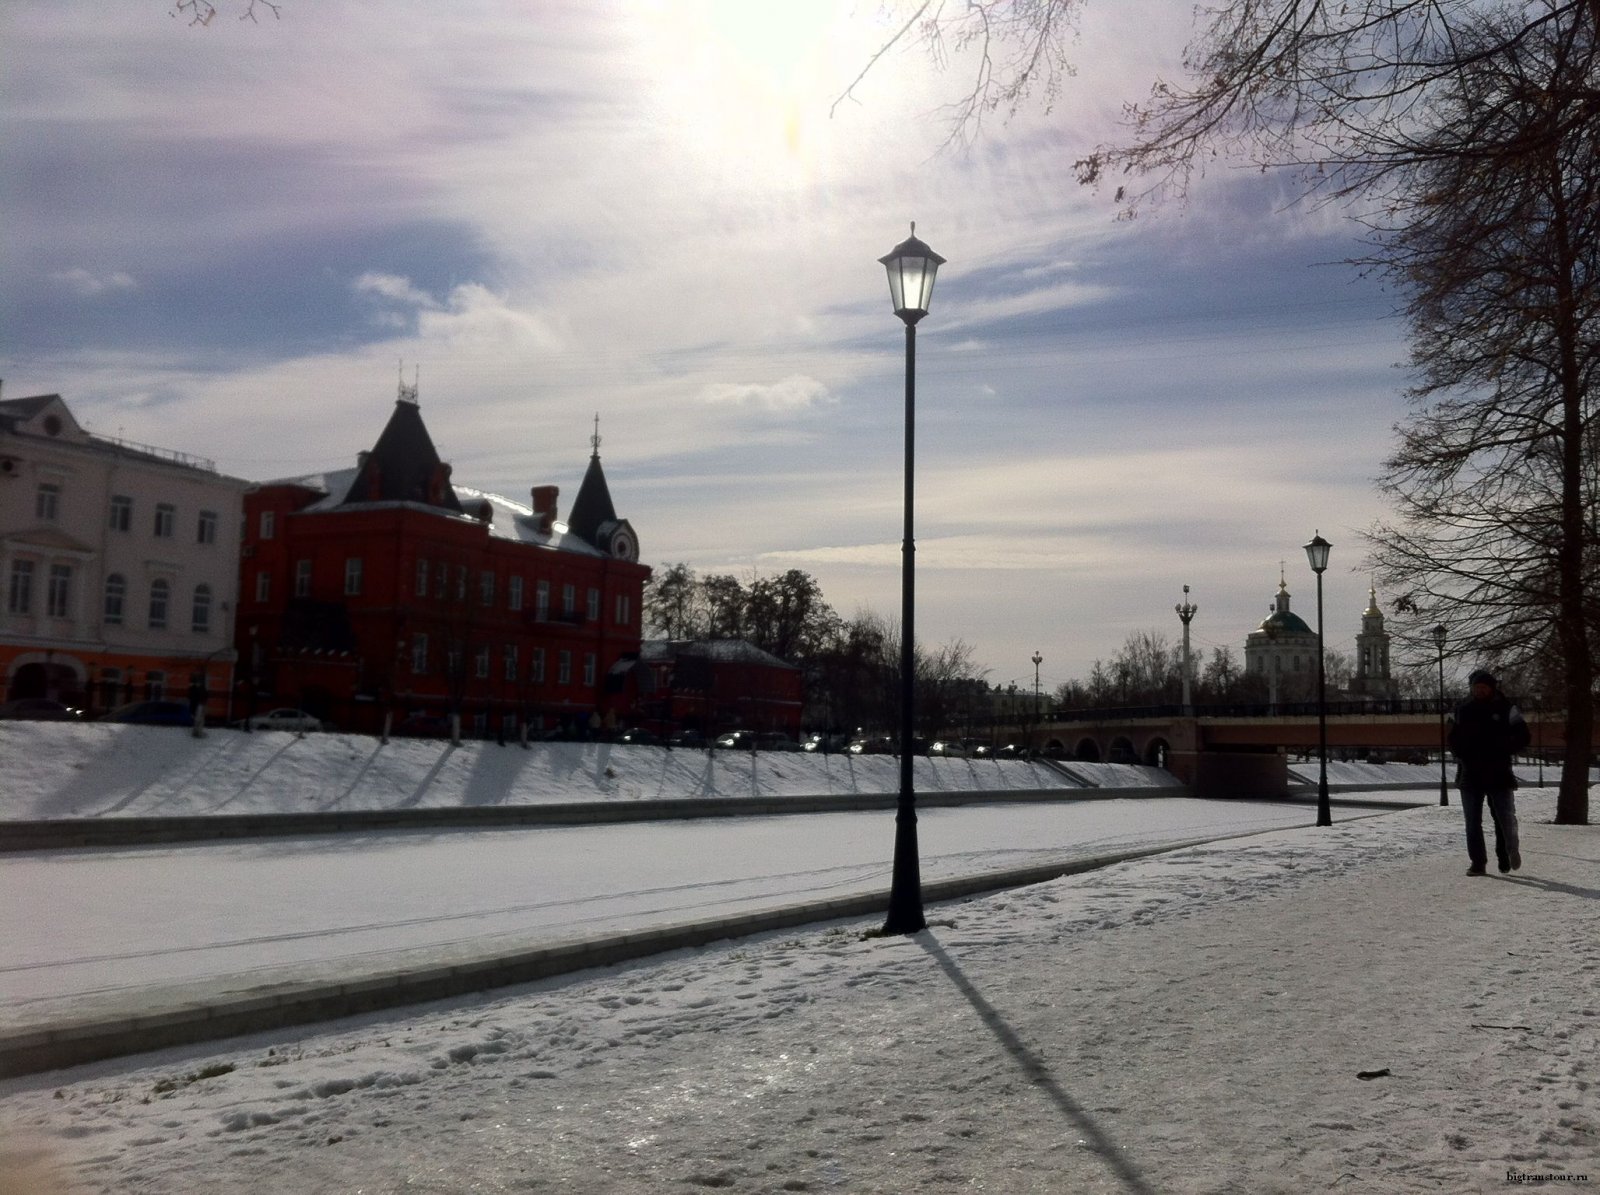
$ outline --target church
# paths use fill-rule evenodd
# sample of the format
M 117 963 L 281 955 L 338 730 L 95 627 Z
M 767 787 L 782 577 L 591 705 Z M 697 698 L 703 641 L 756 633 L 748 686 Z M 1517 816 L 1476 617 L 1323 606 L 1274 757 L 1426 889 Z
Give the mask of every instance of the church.
M 1317 662 L 1317 635 L 1315 629 L 1291 610 L 1291 596 L 1280 572 L 1280 584 L 1269 615 L 1245 640 L 1245 673 L 1265 679 L 1270 703 L 1309 701 L 1316 698 Z M 1377 604 L 1375 588 L 1369 586 L 1369 603 L 1361 618 L 1361 628 L 1356 637 L 1355 668 L 1348 691 L 1329 692 L 1330 699 L 1345 701 L 1378 701 L 1392 698 L 1398 694 L 1390 663 L 1390 636 L 1385 629 L 1384 617 Z

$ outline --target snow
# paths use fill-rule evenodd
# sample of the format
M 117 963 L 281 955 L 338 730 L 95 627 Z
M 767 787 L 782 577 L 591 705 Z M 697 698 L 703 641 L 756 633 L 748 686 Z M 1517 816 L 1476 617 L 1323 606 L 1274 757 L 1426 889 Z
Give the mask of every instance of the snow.
M 1600 950 L 1593 931 L 1600 830 L 1551 826 L 1552 790 L 1520 793 L 1524 870 L 1506 877 L 1466 878 L 1459 808 L 1428 805 L 1312 827 L 1305 808 L 1172 799 L 1070 803 L 1073 816 L 1125 814 L 1096 831 L 1119 842 L 1147 819 L 1198 806 L 1219 821 L 1249 809 L 1291 818 L 1284 827 L 929 909 L 930 929 L 909 938 L 869 936 L 881 917 L 769 934 L 437 1005 L 0 1082 L 0 1171 L 43 1190 L 199 1192 L 450 1191 L 1235 1192 L 1498 1190 L 1525 1177 L 1600 1172 L 1600 1128 L 1592 1086 L 1600 1057 Z M 332 736 L 155 734 L 172 754 L 159 769 L 152 735 L 88 737 L 46 754 L 1 737 L 6 816 L 265 810 L 295 799 L 290 759 L 323 801 L 343 791 L 393 803 L 395 795 L 351 779 L 388 763 Z M 249 907 L 257 877 L 235 870 L 256 846 L 13 855 L 5 865 L 58 863 L 61 899 L 79 886 L 64 869 L 86 860 L 126 867 L 125 882 L 150 885 L 179 857 L 215 861 L 215 897 L 240 897 L 224 928 Z M 597 768 L 599 748 L 573 748 L 513 769 L 541 799 L 629 798 Z M 934 858 L 1050 848 L 1037 824 L 1015 825 L 981 841 L 965 809 L 925 811 L 923 833 Z M 345 835 L 277 850 L 309 875 L 361 871 L 364 848 L 402 852 L 401 836 Z M 468 799 L 472 773 L 442 781 L 468 749 L 409 743 L 430 783 L 394 772 L 401 798 Z M 528 834 L 424 835 L 434 842 L 528 844 Z M 791 861 L 781 837 L 749 853 L 776 875 Z M 311 756 L 356 753 L 339 780 L 318 776 Z M 536 752 L 479 747 L 479 766 Z M 83 780 L 131 771 L 103 798 Z M 445 904 L 471 897 L 464 879 Z M 546 789 L 565 767 L 570 788 Z

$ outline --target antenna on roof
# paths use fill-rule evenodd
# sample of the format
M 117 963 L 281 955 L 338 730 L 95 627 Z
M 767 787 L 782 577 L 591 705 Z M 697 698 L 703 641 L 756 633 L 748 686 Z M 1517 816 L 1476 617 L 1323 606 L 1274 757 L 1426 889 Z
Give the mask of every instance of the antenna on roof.
M 403 358 L 399 363 L 398 394 L 398 401 L 419 405 L 420 366 L 414 366 L 414 383 L 408 387 L 404 381 L 403 374 Z

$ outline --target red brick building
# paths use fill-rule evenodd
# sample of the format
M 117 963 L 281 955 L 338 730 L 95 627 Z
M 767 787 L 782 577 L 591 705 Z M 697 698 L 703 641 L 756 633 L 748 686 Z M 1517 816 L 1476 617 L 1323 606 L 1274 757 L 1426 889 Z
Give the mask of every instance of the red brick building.
M 796 739 L 801 729 L 804 684 L 801 669 L 742 640 L 669 641 L 654 640 L 643 643 L 642 660 L 651 675 L 638 709 L 644 724 L 664 734 L 683 729 L 698 730 L 710 737 L 734 729 L 781 733 Z
M 440 461 L 413 394 L 403 393 L 377 442 L 348 470 L 258 484 L 245 495 L 237 633 L 244 706 L 295 705 L 351 731 L 376 731 L 390 711 L 398 724 L 438 728 L 459 713 L 465 733 L 514 735 L 622 724 L 636 699 L 643 589 L 651 570 L 638 562 L 638 542 L 630 523 L 616 515 L 596 447 L 565 523 L 557 521 L 557 486 L 533 486 L 530 506 L 452 484 L 450 466 Z

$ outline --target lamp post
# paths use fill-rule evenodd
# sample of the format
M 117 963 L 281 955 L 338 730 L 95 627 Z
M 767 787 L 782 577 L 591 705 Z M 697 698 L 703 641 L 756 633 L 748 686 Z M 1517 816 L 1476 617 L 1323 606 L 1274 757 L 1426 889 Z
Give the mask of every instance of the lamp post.
M 927 314 L 938 267 L 946 261 L 915 236 L 915 223 L 911 224 L 912 235 L 879 260 L 886 268 L 894 313 L 904 321 L 906 336 L 904 445 L 904 524 L 902 554 L 900 782 L 889 909 L 883 931 L 887 934 L 911 934 L 926 928 L 921 895 L 913 775 L 914 741 L 914 545 L 913 540 L 915 331 L 917 322 Z
M 1448 806 L 1447 766 L 1448 744 L 1445 721 L 1446 705 L 1443 665 L 1443 655 L 1447 632 L 1446 628 L 1442 623 L 1432 628 L 1432 636 L 1437 648 L 1439 709 L 1440 755 L 1440 806 Z
M 1183 589 L 1184 599 L 1175 608 L 1183 627 L 1182 650 L 1182 679 L 1181 696 L 1183 712 L 1187 716 L 1191 711 L 1191 685 L 1190 622 L 1199 609 L 1189 601 L 1190 585 L 1184 584 Z
M 1037 649 L 1031 658 L 1035 668 L 1035 688 L 1034 725 L 1036 732 L 1042 720 L 1040 707 L 1041 701 L 1040 676 L 1039 669 L 1043 659 L 1042 655 Z
M 1331 544 L 1322 538 L 1319 531 L 1305 547 L 1309 563 L 1317 578 L 1317 634 L 1318 646 L 1317 669 L 1320 773 L 1319 777 L 1317 826 L 1332 826 L 1327 773 L 1326 693 L 1324 663 L 1323 626 L 1323 574 L 1328 564 Z

